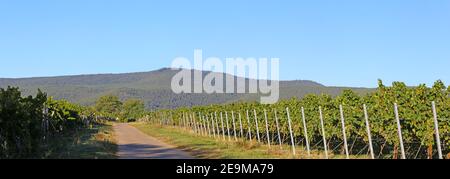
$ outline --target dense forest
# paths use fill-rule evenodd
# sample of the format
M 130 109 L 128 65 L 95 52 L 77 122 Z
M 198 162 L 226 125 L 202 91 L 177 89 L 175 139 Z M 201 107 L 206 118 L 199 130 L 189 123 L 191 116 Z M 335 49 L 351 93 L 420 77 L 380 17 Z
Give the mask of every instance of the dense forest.
M 74 76 L 45 77 L 31 78 L 9 79 L 0 78 L 0 88 L 5 88 L 9 86 L 19 87 L 24 95 L 36 95 L 37 90 L 40 89 L 56 99 L 62 99 L 67 100 L 73 103 L 84 105 L 95 105 L 97 99 L 106 95 L 113 95 L 118 97 L 122 101 L 131 98 L 138 99 L 143 101 L 146 109 L 160 109 L 198 106 L 203 105 L 231 103 L 242 101 L 256 101 L 260 99 L 257 94 L 174 94 L 171 89 L 171 80 L 174 75 L 180 71 L 167 68 L 164 68 L 159 70 L 148 72 L 135 73 L 115 74 L 80 75 Z M 324 93 L 336 96 L 346 89 L 351 89 L 360 94 L 365 94 L 373 89 L 357 88 L 335 87 L 328 87 L 316 82 L 305 80 L 297 80 L 293 81 L 280 81 L 280 97 L 283 99 L 289 99 L 293 97 L 303 98 L 306 94 L 320 94 Z M 203 74 L 205 76 L 211 72 L 204 71 Z

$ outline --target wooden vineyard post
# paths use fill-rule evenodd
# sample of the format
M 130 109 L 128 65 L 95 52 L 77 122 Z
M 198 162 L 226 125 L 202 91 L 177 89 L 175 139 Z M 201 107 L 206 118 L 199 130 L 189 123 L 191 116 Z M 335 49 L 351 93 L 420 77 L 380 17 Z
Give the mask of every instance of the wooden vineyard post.
M 243 133 L 243 128 L 242 121 L 241 112 L 239 112 L 238 116 L 239 116 L 240 130 L 240 137 L 243 138 L 244 138 Z
M 233 128 L 233 132 L 235 141 L 237 141 L 236 131 L 236 127 L 235 118 L 234 111 L 232 111 L 232 116 Z
M 179 127 L 180 127 L 186 130 L 187 128 L 187 122 L 188 124 L 187 119 L 184 113 L 182 113 L 180 118 L 179 119 Z
M 162 127 L 163 123 L 162 118 L 160 114 L 158 113 L 157 112 L 157 117 L 155 118 L 159 119 L 159 123 Z
M 192 115 L 192 113 L 190 113 L 189 116 L 191 120 L 192 126 L 191 127 L 194 134 L 196 134 L 196 130 L 195 121 Z
M 193 121 L 192 114 L 189 113 L 189 117 L 191 122 L 191 129 L 194 134 L 195 132 L 195 126 Z
M 203 116 L 203 118 L 204 132 L 205 136 L 209 136 L 209 133 L 207 125 L 207 121 L 205 116 Z
M 182 127 L 186 129 L 186 125 L 187 127 L 186 122 L 186 117 L 184 112 L 182 115 L 182 120 L 183 124 L 182 122 Z
M 216 138 L 215 122 L 214 120 L 213 113 L 211 113 L 210 115 L 211 125 L 214 139 L 215 138 Z
M 220 131 L 218 121 L 217 112 L 214 112 L 214 117 L 216 125 L 217 136 L 220 140 Z
M 229 126 L 228 113 L 226 110 L 225 114 L 226 120 L 226 124 L 227 130 L 228 140 L 231 141 L 231 138 Z
M 161 126 L 165 124 L 163 124 L 163 119 L 161 114 L 158 112 L 156 115 L 157 120 L 158 119 Z
M 197 134 L 197 128 L 195 120 L 195 117 L 193 116 L 195 116 L 193 112 L 192 114 L 191 112 L 190 117 L 192 121 L 192 128 L 194 133 Z
M 185 113 L 183 113 L 185 122 L 185 126 L 183 126 L 187 129 L 189 129 L 189 119 L 187 114 Z
M 307 152 L 309 157 L 311 156 L 310 147 L 308 135 L 308 131 L 307 128 L 305 114 L 303 106 L 302 108 L 301 106 L 302 120 L 304 130 L 304 134 L 306 142 Z
M 210 137 L 212 132 L 211 131 L 210 125 L 211 127 L 210 123 L 209 118 L 207 114 L 205 114 L 206 122 L 207 123 L 208 135 Z
M 172 125 L 175 125 L 176 127 L 176 123 L 173 117 L 173 115 L 171 111 L 170 113 L 170 120 L 172 121 Z
M 187 113 L 183 113 L 184 116 L 186 120 L 186 128 L 185 126 L 186 130 L 190 131 L 190 127 L 189 129 L 190 125 L 190 121 L 191 122 L 189 118 L 189 115 Z
M 291 141 L 292 149 L 294 157 L 296 154 L 295 144 L 293 134 L 292 128 L 290 115 L 288 106 L 286 109 L 288 121 L 289 128 Z
M 266 127 L 266 131 L 267 141 L 269 148 L 271 147 L 270 139 L 270 135 L 268 125 L 267 112 L 265 108 L 264 110 L 264 114 Z
M 372 159 L 376 159 L 375 158 L 373 147 L 371 133 L 371 129 L 370 127 L 368 114 L 367 110 L 367 106 L 364 104 L 363 108 L 364 108 L 365 121 L 366 125 L 367 132 L 368 136 L 369 144 L 369 148 L 371 156 Z
M 201 124 L 201 118 L 196 118 L 197 123 L 197 127 L 199 135 L 202 135 L 202 124 L 201 126 L 202 122 Z
M 224 113 L 220 112 L 221 123 L 222 131 L 223 140 L 225 140 L 225 133 L 223 121 L 223 114 Z
M 186 113 L 188 121 L 188 125 L 189 129 L 193 130 L 192 129 L 192 119 L 189 113 Z
M 177 120 L 177 127 L 184 128 L 185 128 L 185 121 L 184 114 L 182 114 L 180 118 L 177 118 L 180 120 Z
M 279 122 L 277 114 L 277 110 L 275 108 L 274 113 L 275 119 L 277 130 L 278 140 L 280 148 L 282 148 L 282 144 L 280 132 Z
M 201 117 L 202 130 L 203 136 L 207 136 L 207 134 L 206 121 L 204 117 L 205 116 L 201 116 Z
M 403 142 L 403 138 L 401 129 L 401 125 L 399 115 L 397 102 L 396 104 L 395 102 L 394 106 L 395 116 L 397 123 L 398 134 L 399 138 L 401 151 L 402 157 L 402 159 L 406 159 L 406 156 L 404 147 Z
M 320 106 L 319 108 L 319 112 L 321 124 L 322 131 L 323 141 L 325 154 L 325 158 L 327 159 L 329 158 L 328 156 L 328 152 L 327 143 L 325 130 L 323 116 L 322 112 L 322 108 Z
M 342 105 L 339 106 L 340 110 L 340 114 L 342 126 L 342 130 L 343 134 L 344 144 L 346 156 L 347 159 L 349 159 L 349 153 L 347 139 L 346 130 L 345 121 L 343 107 Z
M 206 136 L 206 129 L 205 125 L 204 118 L 203 116 L 200 116 L 202 133 L 203 136 Z
M 254 110 L 254 114 L 256 127 L 256 131 L 258 142 L 262 142 L 260 140 L 259 130 L 258 123 L 257 113 L 255 108 Z
M 199 116 L 198 121 L 197 119 L 199 131 L 199 135 L 203 135 L 203 129 L 201 116 Z
M 436 142 L 438 143 L 436 143 L 438 151 L 439 159 L 443 159 L 443 156 L 441 146 L 441 142 L 440 138 L 439 129 L 438 117 L 437 115 L 435 102 L 433 100 L 432 105 L 433 114 L 434 120 L 435 132 Z
M 171 125 L 174 127 L 176 127 L 176 123 L 173 117 L 173 115 L 171 111 L 170 113 L 170 117 Z
M 192 113 L 192 117 L 194 122 L 195 133 L 198 135 L 200 134 L 199 126 L 194 113 L 193 115 Z
M 207 129 L 205 116 L 202 115 L 201 117 L 202 121 L 202 125 L 203 133 L 204 136 L 208 136 L 208 132 Z
M 178 123 L 177 126 L 181 128 L 184 128 L 185 127 L 184 123 L 185 125 L 185 121 L 184 114 L 182 114 L 177 123 Z
M 251 124 L 249 116 L 249 112 L 250 111 L 246 110 L 247 124 L 248 128 L 248 132 L 249 140 L 252 140 L 251 128 Z
M 208 125 L 207 121 L 206 116 L 201 116 L 203 117 L 204 131 L 205 136 L 209 136 L 208 126 L 206 125 Z

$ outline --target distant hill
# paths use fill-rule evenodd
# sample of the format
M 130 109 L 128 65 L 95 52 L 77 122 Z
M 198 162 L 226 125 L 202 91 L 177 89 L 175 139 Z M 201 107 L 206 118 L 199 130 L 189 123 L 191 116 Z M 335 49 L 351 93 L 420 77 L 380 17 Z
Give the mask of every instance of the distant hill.
M 240 101 L 254 101 L 259 99 L 258 94 L 174 94 L 171 89 L 171 78 L 179 71 L 165 68 L 159 70 L 148 72 L 112 74 L 79 75 L 73 76 L 43 77 L 14 79 L 0 78 L 0 88 L 5 88 L 8 86 L 15 86 L 20 87 L 24 95 L 34 95 L 39 88 L 57 99 L 66 99 L 73 102 L 85 105 L 90 105 L 94 103 L 97 98 L 103 95 L 111 94 L 119 96 L 122 100 L 130 98 L 135 98 L 142 99 L 145 103 L 147 108 L 151 109 L 170 108 L 175 108 L 183 106 L 188 106 L 229 103 Z M 280 81 L 280 98 L 285 99 L 295 97 L 302 98 L 304 95 L 312 93 L 317 94 L 325 93 L 333 95 L 338 95 L 345 89 L 352 89 L 361 94 L 371 91 L 371 89 L 361 88 L 328 87 L 314 81 L 302 80 L 294 81 Z M 213 72 L 203 72 L 204 75 Z M 245 79 L 247 83 L 250 79 Z

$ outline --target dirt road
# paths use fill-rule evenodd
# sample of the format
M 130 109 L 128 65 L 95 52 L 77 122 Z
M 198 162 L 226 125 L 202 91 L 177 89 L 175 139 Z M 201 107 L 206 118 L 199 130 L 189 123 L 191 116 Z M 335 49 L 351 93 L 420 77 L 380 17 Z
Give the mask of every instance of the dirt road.
M 154 138 L 143 133 L 137 129 L 127 124 L 115 124 L 114 129 L 118 146 L 118 155 L 120 159 L 190 159 L 194 158 L 187 153 L 183 151 L 177 149 Z

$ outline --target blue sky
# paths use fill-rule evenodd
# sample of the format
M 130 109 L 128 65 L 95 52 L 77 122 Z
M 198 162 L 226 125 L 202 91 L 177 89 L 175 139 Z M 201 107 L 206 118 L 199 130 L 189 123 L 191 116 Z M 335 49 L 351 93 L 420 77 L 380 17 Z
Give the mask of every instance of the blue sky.
M 376 87 L 378 77 L 388 83 L 395 81 L 403 81 L 410 85 L 422 83 L 432 84 L 438 78 L 450 84 L 450 1 L 446 0 L 425 1 L 421 0 L 267 0 L 120 0 L 0 0 L 0 77 L 23 77 L 102 73 L 114 73 L 148 71 L 169 66 L 174 57 L 183 56 L 193 58 L 193 51 L 198 48 L 203 49 L 204 56 L 231 57 L 280 57 L 281 79 L 307 79 L 334 86 L 357 86 Z

